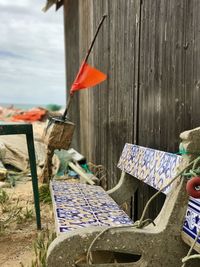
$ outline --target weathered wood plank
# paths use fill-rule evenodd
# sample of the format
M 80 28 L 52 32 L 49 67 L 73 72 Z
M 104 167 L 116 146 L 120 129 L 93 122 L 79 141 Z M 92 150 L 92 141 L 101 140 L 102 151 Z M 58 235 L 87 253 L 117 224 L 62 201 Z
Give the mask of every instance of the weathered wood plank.
M 90 101 L 89 97 L 90 93 L 90 90 L 83 90 L 78 92 L 78 93 L 80 97 L 80 105 L 79 109 L 80 113 L 80 152 L 87 156 L 88 159 L 90 159 L 90 153 L 92 145 L 91 138 L 93 134 L 93 129 L 90 127 L 92 119 L 93 101 Z M 79 49 L 80 61 L 81 63 L 84 59 L 90 45 L 92 37 L 93 22 L 92 21 L 92 11 L 93 1 L 91 0 L 86 0 L 84 1 L 79 1 L 79 43 L 80 41 Z M 88 62 L 89 63 L 91 64 L 92 60 L 92 55 L 90 55 Z
M 68 0 L 64 2 L 64 16 L 65 38 L 65 53 L 66 61 L 65 59 L 66 65 L 66 78 L 67 90 L 66 94 L 68 95 L 71 86 L 77 73 L 79 66 L 79 15 L 78 0 Z M 76 129 L 74 133 L 73 142 L 73 147 L 77 149 L 80 147 L 80 134 L 79 136 L 80 128 L 80 115 L 78 111 L 79 109 L 79 100 L 78 95 L 75 95 L 73 101 L 72 109 L 70 111 L 70 118 L 76 125 Z
M 133 130 L 129 123 L 134 121 L 133 115 L 134 91 L 135 86 L 136 50 L 137 41 L 136 38 L 137 31 L 135 25 L 137 22 L 136 14 L 137 10 L 137 3 L 132 1 L 128 1 L 128 6 L 124 5 L 124 1 L 117 1 L 117 6 L 114 2 L 106 1 L 81 1 L 79 4 L 79 33 L 80 59 L 88 47 L 89 39 L 92 39 L 91 32 L 91 28 L 94 31 L 100 19 L 104 13 L 108 14 L 107 20 L 104 24 L 102 29 L 95 44 L 93 54 L 90 59 L 90 63 L 104 72 L 108 73 L 108 80 L 96 88 L 86 91 L 80 92 L 80 129 L 81 151 L 87 156 L 88 160 L 92 160 L 98 164 L 102 164 L 107 167 L 110 174 L 113 178 L 109 180 L 109 187 L 117 182 L 116 173 L 116 165 L 123 146 L 126 141 L 132 142 L 133 134 Z M 126 63 L 131 57 L 131 64 Z M 89 21 L 92 15 L 94 21 Z M 134 23 L 130 23 L 130 16 Z
M 185 38 L 184 25 L 185 16 L 184 9 L 185 1 L 173 0 L 166 1 L 144 0 L 142 3 L 141 23 L 140 62 L 140 79 L 139 102 L 139 133 L 138 144 L 173 152 L 178 151 L 178 145 L 179 133 L 184 130 L 185 125 L 184 108 L 184 99 L 185 95 L 184 90 L 185 51 L 183 47 Z M 139 196 L 145 195 L 145 198 L 141 197 L 139 200 L 139 210 L 141 211 L 145 203 L 146 203 L 153 191 L 145 186 L 139 190 Z M 160 206 L 162 206 L 162 201 L 158 200 L 148 214 L 154 216 L 158 211 Z
M 127 139 L 132 143 L 133 135 L 133 127 L 131 126 L 134 120 L 134 116 L 133 112 L 134 108 L 134 97 L 136 54 L 136 26 L 137 1 L 127 1 L 126 6 L 123 1 L 94 1 L 93 10 L 94 26 L 105 12 L 109 15 L 102 30 L 98 38 L 98 43 L 94 52 L 94 63 L 102 70 L 108 72 L 108 80 L 93 91 L 94 93 L 93 97 L 95 104 L 94 116 L 95 132 L 95 145 L 96 155 L 95 157 L 97 162 L 106 166 L 109 172 L 109 177 L 108 186 L 110 187 L 118 181 L 116 165 L 123 146 Z

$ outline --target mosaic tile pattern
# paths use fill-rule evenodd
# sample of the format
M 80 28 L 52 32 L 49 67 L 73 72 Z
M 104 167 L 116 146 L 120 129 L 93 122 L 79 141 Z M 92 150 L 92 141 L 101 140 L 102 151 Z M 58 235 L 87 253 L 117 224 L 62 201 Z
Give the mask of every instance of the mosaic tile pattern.
M 56 210 L 56 218 L 57 232 L 58 234 L 79 228 L 91 226 L 109 226 L 126 225 L 130 225 L 134 223 L 132 221 L 125 212 L 121 210 L 111 197 L 110 198 L 102 188 L 98 186 L 94 186 L 77 183 L 71 183 L 64 181 L 56 181 L 54 180 L 51 187 L 52 191 L 54 210 Z
M 176 174 L 176 167 L 184 163 L 184 159 L 177 155 L 165 152 L 152 149 L 130 144 L 126 144 L 124 148 L 118 164 L 118 167 L 123 171 L 143 181 L 158 190 L 170 181 Z M 197 233 L 200 228 L 200 199 L 189 198 L 189 201 L 184 224 L 183 228 L 183 232 L 190 238 L 195 239 Z M 171 188 L 167 187 L 162 193 L 168 194 Z M 200 252 L 200 237 L 196 246 Z
M 183 227 L 183 232 L 191 238 L 194 240 L 197 234 L 200 229 L 200 199 L 197 199 L 190 197 L 186 214 L 185 221 Z M 199 253 L 200 251 L 200 237 L 199 236 L 197 243 Z
M 148 148 L 143 147 L 131 144 L 126 144 L 123 150 L 119 161 L 118 166 L 121 170 L 139 179 L 158 190 L 167 184 L 176 174 L 176 168 L 183 162 L 183 158 L 175 154 L 165 152 Z M 170 191 L 169 186 L 162 191 L 166 194 Z

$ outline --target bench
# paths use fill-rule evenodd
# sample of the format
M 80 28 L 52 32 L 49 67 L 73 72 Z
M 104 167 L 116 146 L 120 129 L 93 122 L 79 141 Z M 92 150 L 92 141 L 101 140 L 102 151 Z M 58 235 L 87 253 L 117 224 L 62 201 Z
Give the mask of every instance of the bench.
M 188 164 L 188 159 L 177 155 L 152 149 L 130 144 L 126 144 L 123 150 L 119 161 L 118 166 L 122 171 L 121 177 L 117 185 L 112 189 L 106 192 L 100 187 L 82 184 L 73 184 L 63 181 L 52 181 L 51 185 L 51 189 L 55 214 L 57 237 L 51 244 L 48 250 L 47 261 L 47 267 L 62 267 L 91 266 L 80 260 L 87 252 L 92 242 L 97 235 L 103 231 L 105 232 L 93 245 L 92 249 L 93 253 L 93 262 L 92 266 L 98 267 L 103 266 L 107 267 L 122 266 L 158 267 L 162 266 L 169 267 L 181 266 L 181 260 L 187 253 L 188 247 L 181 238 L 181 231 L 184 241 L 190 244 L 197 234 L 197 230 L 200 226 L 199 224 L 200 214 L 200 200 L 190 198 L 188 206 L 188 197 L 185 190 L 186 179 L 179 178 L 172 185 L 165 188 L 163 193 L 167 195 L 162 210 L 155 220 L 155 226 L 150 224 L 141 229 L 137 229 L 133 227 L 133 221 L 117 206 L 131 198 L 138 187 L 139 180 L 153 187 L 158 190 L 162 188 L 184 167 Z M 198 263 L 191 260 L 188 266 L 192 267 L 198 266 Z M 200 238 L 195 247 L 196 251 L 200 252 Z M 104 230 L 112 227 L 107 231 Z

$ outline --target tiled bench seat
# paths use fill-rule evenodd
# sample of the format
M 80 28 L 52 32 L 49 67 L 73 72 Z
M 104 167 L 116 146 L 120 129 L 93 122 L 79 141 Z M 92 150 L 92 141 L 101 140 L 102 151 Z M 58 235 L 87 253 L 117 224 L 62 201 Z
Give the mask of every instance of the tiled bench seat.
M 51 185 L 52 191 L 54 209 L 56 212 L 56 230 L 58 234 L 81 228 L 92 226 L 105 226 L 130 225 L 133 223 L 127 214 L 122 210 L 119 207 L 113 199 L 104 191 L 102 187 L 89 185 L 78 183 L 71 183 L 64 181 L 58 181 L 54 180 Z

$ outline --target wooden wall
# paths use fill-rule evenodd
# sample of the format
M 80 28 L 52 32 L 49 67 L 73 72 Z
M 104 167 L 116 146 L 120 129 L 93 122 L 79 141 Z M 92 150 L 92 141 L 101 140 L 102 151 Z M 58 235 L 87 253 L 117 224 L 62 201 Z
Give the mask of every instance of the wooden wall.
M 179 133 L 187 129 L 200 126 L 200 112 L 198 105 L 200 98 L 199 84 L 200 78 L 200 71 L 198 66 L 200 63 L 200 30 L 200 20 L 198 14 L 200 11 L 200 1 L 186 0 L 145 0 L 141 6 L 141 19 L 139 79 L 139 83 L 138 120 L 138 144 L 172 152 L 177 152 L 179 143 Z M 148 186 L 143 186 L 140 190 L 138 205 L 140 210 L 143 208 L 144 204 L 153 192 Z M 150 210 L 150 214 L 154 211 Z M 156 209 L 154 204 L 153 209 Z
M 79 8 L 79 1 L 77 0 L 65 0 L 64 3 L 64 11 L 65 45 L 66 67 L 66 82 L 68 91 L 66 93 L 68 94 L 72 83 L 76 75 L 79 68 L 79 62 L 80 64 L 79 57 L 79 12 L 78 14 Z M 74 99 L 74 103 L 75 103 L 74 107 L 71 111 L 70 118 L 76 124 L 76 128 L 73 139 L 73 147 L 77 149 L 79 149 L 80 145 L 80 123 L 79 100 L 79 96 L 75 94 Z
M 198 17 L 194 10 L 200 6 L 198 1 L 178 0 L 161 0 L 157 1 L 153 0 L 143 1 L 142 10 L 141 26 L 140 59 L 139 120 L 139 130 L 140 134 L 138 140 L 140 144 L 163 149 L 169 151 L 177 151 L 178 147 L 178 134 L 185 129 L 198 126 L 199 120 L 190 112 L 194 111 L 192 97 L 196 93 L 195 84 L 196 80 L 192 76 L 193 70 L 198 68 L 197 58 L 194 57 L 194 53 L 198 56 L 196 48 L 197 44 L 195 38 L 193 26 Z M 197 28 L 195 33 L 200 36 Z M 195 78 L 199 79 L 199 75 Z
M 113 1 L 103 0 L 71 1 L 69 7 L 77 4 L 77 12 L 71 15 L 72 22 L 66 24 L 66 32 L 69 36 L 74 30 L 71 24 L 77 22 L 72 17 L 78 17 L 79 25 L 77 29 L 79 33 L 78 45 L 66 39 L 66 51 L 74 51 L 79 44 L 79 60 L 83 59 L 98 23 L 104 13 L 108 14 L 94 47 L 90 63 L 108 74 L 108 80 L 93 89 L 81 91 L 79 99 L 73 106 L 72 113 L 77 115 L 71 117 L 79 123 L 77 136 L 81 152 L 87 156 L 88 160 L 105 166 L 108 170 L 108 188 L 117 183 L 119 176 L 116 165 L 125 141 L 172 152 L 178 151 L 179 135 L 181 131 L 199 126 L 200 122 L 200 110 L 199 106 L 200 94 L 200 0 L 117 0 Z M 148 196 L 153 193 L 151 189 L 141 186 L 138 195 L 139 204 L 137 204 L 139 214 Z M 72 78 L 75 67 L 70 68 L 73 58 L 67 57 L 67 72 Z M 74 110 L 81 110 L 78 114 Z M 159 204 L 154 205 L 159 208 Z
M 80 146 L 81 152 L 85 154 L 89 160 L 99 164 L 103 164 L 109 171 L 108 187 L 110 187 L 117 181 L 119 172 L 116 175 L 117 170 L 116 165 L 125 142 L 133 142 L 134 136 L 134 129 L 133 125 L 134 119 L 134 111 L 135 93 L 137 86 L 137 53 L 138 45 L 137 41 L 138 37 L 138 27 L 136 18 L 138 10 L 138 5 L 139 1 L 127 1 L 126 6 L 123 1 L 84 0 L 79 2 L 79 57 L 81 61 L 86 54 L 89 44 L 101 18 L 104 13 L 108 14 L 108 18 L 105 21 L 94 47 L 92 55 L 90 56 L 89 63 L 106 73 L 108 77 L 107 81 L 92 89 L 88 90 L 84 90 L 79 93 L 80 109 L 80 130 L 79 135 L 81 142 Z M 72 113 L 78 109 L 79 102 L 73 104 Z M 67 74 L 69 71 L 71 77 L 71 71 L 68 67 Z M 69 66 L 70 59 L 66 58 Z M 66 25 L 69 31 L 71 26 Z M 69 44 L 66 50 L 70 50 Z M 72 114 L 72 119 L 76 119 Z

